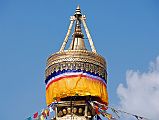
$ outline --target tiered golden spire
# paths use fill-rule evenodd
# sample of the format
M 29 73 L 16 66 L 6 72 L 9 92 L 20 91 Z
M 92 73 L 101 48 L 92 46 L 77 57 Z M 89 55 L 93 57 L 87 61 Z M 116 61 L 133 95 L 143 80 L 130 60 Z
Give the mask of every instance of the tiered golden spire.
M 85 44 L 83 38 L 84 36 L 81 29 L 81 22 L 79 18 L 80 17 L 82 16 L 81 13 L 79 5 L 77 8 L 74 16 L 76 17 L 75 29 L 74 30 L 73 37 L 69 50 L 86 50 Z
M 60 50 L 60 51 L 64 51 L 66 45 L 68 41 L 68 39 L 70 35 L 72 27 L 75 21 L 75 27 L 73 35 L 73 37 L 69 50 L 86 50 L 86 49 L 83 38 L 84 36 L 81 29 L 81 25 L 82 23 L 85 30 L 86 34 L 88 38 L 88 40 L 90 44 L 92 51 L 92 52 L 96 53 L 96 49 L 95 48 L 90 34 L 85 21 L 86 19 L 85 15 L 82 15 L 81 13 L 80 6 L 78 5 L 75 12 L 74 16 L 71 16 L 70 23 L 70 27 L 69 25 L 68 31 L 65 38 Z

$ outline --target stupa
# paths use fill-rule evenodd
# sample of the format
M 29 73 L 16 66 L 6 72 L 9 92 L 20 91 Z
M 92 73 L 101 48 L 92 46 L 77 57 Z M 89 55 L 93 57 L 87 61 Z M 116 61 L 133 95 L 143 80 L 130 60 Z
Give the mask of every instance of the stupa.
M 86 16 L 81 14 L 79 5 L 76 10 L 74 15 L 70 17 L 70 24 L 65 38 L 61 47 L 59 51 L 51 55 L 47 60 L 45 75 L 46 79 L 45 78 L 46 90 L 46 102 L 48 106 L 53 102 L 57 101 L 54 111 L 55 111 L 55 119 L 60 120 L 68 120 L 72 119 L 81 120 L 93 119 L 93 117 L 97 114 L 88 101 L 97 101 L 103 104 L 108 105 L 107 81 L 107 73 L 106 62 L 104 58 L 100 55 L 97 52 L 94 45 L 86 23 Z M 66 46 L 68 42 L 70 35 L 73 30 L 72 41 L 67 50 Z M 88 40 L 90 45 L 91 50 L 88 50 L 85 44 L 84 40 Z M 85 31 L 85 37 L 82 31 Z

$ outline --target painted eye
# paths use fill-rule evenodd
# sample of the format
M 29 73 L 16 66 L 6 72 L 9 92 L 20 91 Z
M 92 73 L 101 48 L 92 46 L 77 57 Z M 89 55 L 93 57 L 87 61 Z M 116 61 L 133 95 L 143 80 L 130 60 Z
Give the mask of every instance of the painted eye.
M 83 110 L 82 108 L 79 108 L 78 113 L 81 114 Z
M 67 108 L 67 113 L 70 114 L 71 114 L 71 108 Z
M 73 113 L 77 113 L 77 108 L 73 108 Z
M 61 117 L 63 116 L 63 112 L 61 111 L 59 111 L 58 116 Z
M 65 116 L 67 113 L 66 109 L 63 109 L 62 111 Z

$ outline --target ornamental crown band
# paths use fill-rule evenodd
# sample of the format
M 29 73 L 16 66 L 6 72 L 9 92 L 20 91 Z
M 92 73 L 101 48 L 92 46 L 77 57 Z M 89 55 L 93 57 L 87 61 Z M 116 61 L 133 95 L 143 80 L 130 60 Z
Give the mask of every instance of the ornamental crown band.
M 69 69 L 72 70 L 76 70 L 81 69 L 79 70 L 84 70 L 92 72 L 96 74 L 96 73 L 100 75 L 104 78 L 106 79 L 106 63 L 104 58 L 96 53 L 90 52 L 91 51 L 81 50 L 64 50 L 66 51 L 58 52 L 50 56 L 47 61 L 46 73 L 46 77 L 50 75 L 55 71 L 61 70 L 65 69 L 65 70 Z

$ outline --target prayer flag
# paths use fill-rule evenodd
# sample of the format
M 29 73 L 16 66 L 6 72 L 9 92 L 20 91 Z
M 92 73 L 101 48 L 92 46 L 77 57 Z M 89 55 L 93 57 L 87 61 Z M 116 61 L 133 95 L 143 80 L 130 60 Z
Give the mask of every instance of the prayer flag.
M 46 114 L 44 110 L 42 113 L 42 114 L 44 118 L 46 118 Z
M 53 111 L 52 107 L 49 107 L 49 111 L 52 112 L 53 112 Z
M 114 112 L 117 117 L 120 118 L 119 114 L 118 116 L 118 111 L 113 108 L 111 108 L 112 112 Z
M 100 114 L 98 106 L 94 106 L 94 109 L 97 114 Z
M 38 116 L 38 112 L 36 112 L 35 114 L 34 112 L 33 118 L 37 118 Z
M 107 110 L 109 108 L 106 106 L 102 106 L 101 110 L 102 109 L 103 110 Z
M 102 120 L 99 115 L 96 115 L 97 119 L 98 120 Z
M 39 120 L 45 120 L 44 116 L 42 115 L 40 115 L 39 118 Z
M 108 113 L 106 113 L 105 116 L 106 118 L 107 116 L 108 120 L 111 120 L 112 119 L 112 115 Z
M 31 119 L 33 118 L 29 117 L 25 120 L 33 120 Z
M 139 120 L 144 118 L 139 116 L 135 115 L 133 116 L 135 117 Z

